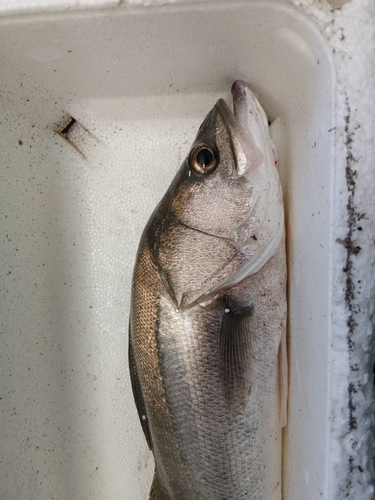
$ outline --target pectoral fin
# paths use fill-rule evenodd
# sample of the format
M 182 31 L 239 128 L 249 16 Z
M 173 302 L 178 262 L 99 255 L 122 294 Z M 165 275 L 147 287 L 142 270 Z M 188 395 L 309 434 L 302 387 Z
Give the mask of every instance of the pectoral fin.
M 134 397 L 140 421 L 150 450 L 152 450 L 151 436 L 148 425 L 146 411 L 143 396 L 141 390 L 141 386 L 138 378 L 131 339 L 131 332 L 129 327 L 129 346 L 128 350 L 129 364 L 129 368 L 131 379 L 131 383 Z
M 284 427 L 287 422 L 287 411 L 288 389 L 288 367 L 287 350 L 286 333 L 286 329 L 284 328 L 281 338 L 279 349 L 278 357 L 279 371 L 279 388 L 280 410 L 280 427 Z
M 229 305 L 225 310 L 223 317 L 219 345 L 220 364 L 221 378 L 224 396 L 229 410 L 235 415 L 243 413 L 247 401 L 251 390 L 252 355 L 251 334 L 250 328 L 251 324 L 251 317 L 254 308 L 250 307 L 239 313 L 231 310 Z

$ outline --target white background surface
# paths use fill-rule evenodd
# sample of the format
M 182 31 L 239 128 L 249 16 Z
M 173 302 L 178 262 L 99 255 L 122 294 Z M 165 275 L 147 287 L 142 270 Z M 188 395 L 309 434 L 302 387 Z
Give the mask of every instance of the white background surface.
M 278 116 L 285 122 L 285 142 L 279 149 L 287 208 L 290 294 L 291 394 L 285 445 L 285 499 L 372 498 L 372 466 L 369 462 L 372 386 L 369 341 L 371 336 L 373 219 L 368 216 L 358 221 L 358 214 L 371 213 L 374 143 L 370 132 L 374 119 L 368 112 L 374 102 L 372 58 L 375 12 L 370 2 L 354 0 L 339 10 L 312 0 L 294 2 L 306 11 L 329 39 L 329 45 L 310 21 L 279 2 L 251 2 L 226 4 L 128 8 L 55 15 L 4 17 L 0 27 L 1 116 L 0 152 L 3 192 L 1 200 L 3 296 L 1 306 L 0 418 L 2 431 L 0 481 L 0 499 L 146 499 L 154 466 L 138 424 L 127 371 L 127 328 L 130 280 L 138 239 L 146 220 L 168 185 L 188 149 L 200 122 L 219 96 L 229 97 L 230 84 L 238 76 L 249 80 L 272 120 Z M 28 12 L 47 8 L 39 3 L 8 3 L 0 4 L 4 14 L 18 10 Z M 67 140 L 56 133 L 71 115 L 77 120 Z M 348 191 L 345 174 L 356 169 L 355 192 Z M 349 331 L 355 346 L 348 348 L 348 320 L 356 314 Z M 68 4 L 60 1 L 48 9 L 64 9 Z M 348 261 L 353 262 L 349 273 L 341 271 Z M 351 194 L 354 214 L 346 208 Z M 354 413 L 357 429 L 348 424 Z M 349 249 L 361 245 L 357 256 Z M 347 239 L 347 247 L 334 241 Z

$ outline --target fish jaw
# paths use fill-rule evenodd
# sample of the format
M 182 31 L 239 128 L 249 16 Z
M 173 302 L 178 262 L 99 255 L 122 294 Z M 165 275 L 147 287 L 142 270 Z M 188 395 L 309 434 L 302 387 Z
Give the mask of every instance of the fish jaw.
M 232 86 L 231 90 L 233 98 L 234 116 L 236 120 L 251 137 L 262 156 L 262 161 L 252 173 L 251 180 L 254 187 L 252 208 L 246 221 L 238 228 L 236 244 L 243 253 L 251 255 L 253 263 L 247 266 L 251 275 L 261 268 L 264 263 L 272 257 L 279 245 L 284 233 L 284 218 L 282 192 L 279 178 L 276 166 L 278 161 L 276 149 L 270 137 L 268 121 L 266 114 L 247 83 L 241 80 L 236 80 Z M 258 230 L 254 233 L 254 219 L 259 219 Z M 263 254 L 263 258 L 259 259 L 261 253 Z
M 231 90 L 233 101 L 234 115 L 238 122 L 248 131 L 254 133 L 254 127 L 261 125 L 264 127 L 268 127 L 268 120 L 264 111 L 257 100 L 254 94 L 247 83 L 241 80 L 236 80 L 233 84 Z M 249 114 L 251 117 L 249 122 Z
M 217 109 L 223 120 L 229 134 L 231 140 L 231 144 L 236 166 L 236 172 L 239 177 L 245 176 L 262 164 L 264 158 L 262 153 L 255 143 L 254 139 L 249 129 L 243 126 L 243 124 L 233 114 L 224 100 L 220 98 L 216 105 Z
M 241 80 L 236 80 L 233 84 L 231 89 L 233 101 L 234 113 L 235 118 L 250 135 L 266 161 L 273 161 L 277 166 L 278 160 L 276 149 L 269 135 L 269 129 L 268 120 L 265 112 L 247 83 Z M 272 156 L 269 155 L 272 151 Z

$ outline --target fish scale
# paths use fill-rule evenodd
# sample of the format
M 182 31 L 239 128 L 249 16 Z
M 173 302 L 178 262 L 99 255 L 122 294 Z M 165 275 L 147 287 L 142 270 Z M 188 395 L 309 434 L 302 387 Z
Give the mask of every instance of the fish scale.
M 168 353 L 172 355 L 172 359 L 168 359 L 163 356 L 164 366 L 163 380 L 165 387 L 168 387 L 167 398 L 171 413 L 172 422 L 182 444 L 180 446 L 189 457 L 188 466 L 190 477 L 199 478 L 209 486 L 210 495 L 217 493 L 217 478 L 225 475 L 222 464 L 223 446 L 222 441 L 217 439 L 218 432 L 223 423 L 214 430 L 212 415 L 216 415 L 224 421 L 224 414 L 216 411 L 217 399 L 215 389 L 209 381 L 218 377 L 218 370 L 213 372 L 212 350 L 202 349 L 202 341 L 206 342 L 206 338 L 195 338 L 195 346 L 191 343 L 192 338 L 188 335 L 184 339 L 179 336 L 172 336 L 167 324 L 177 328 L 183 324 L 183 313 L 179 321 L 176 317 L 178 313 L 170 306 L 169 308 L 175 316 L 174 321 L 170 321 L 170 315 L 166 314 L 166 326 L 163 322 L 163 318 L 160 318 L 159 331 L 164 333 L 160 336 L 174 339 L 178 346 L 174 348 L 168 345 Z M 189 383 L 185 380 L 181 381 L 176 375 L 181 371 L 177 361 L 182 362 L 189 372 L 186 377 Z M 173 359 L 174 351 L 184 352 L 185 358 L 181 360 Z M 162 300 L 160 308 L 164 311 L 168 310 L 168 303 Z M 210 409 L 210 417 L 204 412 L 206 408 Z M 220 485 L 220 493 L 226 488 Z M 184 385 L 187 390 L 180 391 Z M 202 468 L 202 461 L 207 465 Z M 201 354 L 198 358 L 195 353 Z M 168 377 L 168 368 L 171 372 Z M 198 432 L 194 435 L 194 429 Z
M 155 422 L 155 435 L 153 442 L 161 443 L 154 447 L 154 453 L 170 457 L 163 461 L 163 466 L 159 472 L 164 476 L 170 477 L 173 490 L 182 500 L 190 498 L 194 500 L 194 492 L 189 492 L 183 465 L 177 468 L 177 475 L 175 469 L 175 464 L 181 462 L 178 450 L 170 438 L 173 433 L 173 428 L 168 410 L 163 404 L 165 396 L 157 353 L 157 345 L 158 303 L 160 292 L 159 282 L 156 278 L 157 272 L 146 246 L 141 244 L 141 249 L 139 263 L 136 274 L 136 278 L 139 285 L 133 292 L 132 324 L 138 335 L 135 340 L 136 353 L 135 360 L 138 365 L 142 367 L 139 371 L 140 384 L 145 388 L 144 392 L 147 418 L 151 413 Z

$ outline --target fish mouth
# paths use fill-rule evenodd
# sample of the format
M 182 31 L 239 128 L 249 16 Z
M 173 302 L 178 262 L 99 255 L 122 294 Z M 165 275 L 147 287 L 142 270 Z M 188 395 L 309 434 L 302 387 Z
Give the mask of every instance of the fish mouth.
M 231 90 L 233 101 L 234 111 L 234 115 L 237 120 L 244 128 L 250 132 L 249 129 L 247 119 L 247 114 L 249 111 L 248 99 L 246 97 L 247 94 L 253 95 L 251 90 L 248 84 L 242 80 L 236 80 L 233 84 Z
M 252 112 L 256 99 L 246 82 L 237 79 L 233 84 L 231 89 L 233 100 L 233 104 L 234 112 L 231 111 L 227 104 L 223 99 L 219 99 L 215 105 L 226 127 L 230 137 L 233 154 L 235 159 L 237 175 L 244 177 L 263 163 L 264 156 L 256 144 L 249 125 L 251 122 L 249 116 Z

